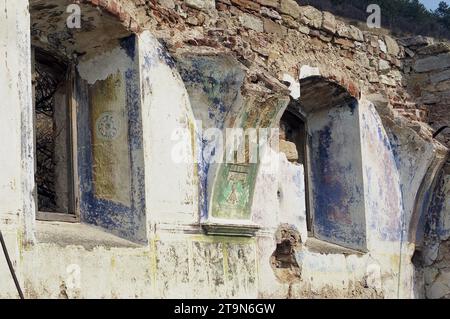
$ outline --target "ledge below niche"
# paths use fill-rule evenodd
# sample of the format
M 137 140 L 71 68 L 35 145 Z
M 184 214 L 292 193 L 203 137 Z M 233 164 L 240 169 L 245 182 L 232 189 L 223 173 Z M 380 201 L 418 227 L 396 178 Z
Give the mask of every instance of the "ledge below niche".
M 204 222 L 201 226 L 207 235 L 224 236 L 247 237 L 255 237 L 257 232 L 262 228 L 260 225 L 249 222 L 245 222 L 241 223 L 237 222 L 231 222 L 227 223 L 221 222 Z

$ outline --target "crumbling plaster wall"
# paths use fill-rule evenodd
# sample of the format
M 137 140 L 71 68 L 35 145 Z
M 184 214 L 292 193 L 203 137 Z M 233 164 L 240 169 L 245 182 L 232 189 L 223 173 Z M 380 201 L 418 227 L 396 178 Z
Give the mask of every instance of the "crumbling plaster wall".
M 39 236 L 40 242 L 33 247 L 22 251 L 19 276 L 27 298 L 194 298 L 257 298 L 257 272 L 255 239 L 218 237 L 208 237 L 201 235 L 189 235 L 174 231 L 169 232 L 162 230 L 152 237 L 149 245 L 139 247 L 128 242 L 106 237 L 103 232 L 82 225 L 75 229 L 70 225 L 59 223 L 49 225 L 37 225 L 41 234 L 45 231 L 49 237 Z M 17 297 L 13 288 L 9 294 L 5 292 L 2 283 L 1 297 Z M 10 277 L 5 277 L 5 283 L 10 281 Z
M 137 39 L 133 35 L 123 39 L 110 49 L 94 57 L 84 57 L 78 62 L 74 98 L 77 108 L 77 164 L 78 171 L 80 216 L 82 222 L 102 227 L 121 237 L 138 242 L 147 243 L 145 203 L 144 166 L 140 88 L 139 66 L 137 52 Z
M 415 41 L 405 41 L 408 46 L 414 50 L 405 62 L 407 72 L 411 74 L 408 78 L 408 87 L 418 102 L 422 104 L 428 116 L 428 121 L 432 127 L 436 130 L 449 125 L 448 108 L 450 101 L 450 44 L 446 42 L 435 42 L 429 39 L 418 39 Z M 437 138 L 446 145 L 450 145 L 450 134 L 448 129 Z
M 343 246 L 358 249 L 366 249 L 366 223 L 364 211 L 365 199 L 363 188 L 363 161 L 361 147 L 361 139 L 359 115 L 360 111 L 355 101 L 353 104 L 315 111 L 308 116 L 309 135 L 311 136 L 310 147 L 310 173 L 311 192 L 314 216 L 315 231 L 318 238 L 338 243 Z M 331 224 L 328 220 L 334 220 Z
M 419 282 L 418 286 L 424 289 L 423 296 L 430 298 L 449 298 L 450 294 L 448 275 L 449 262 L 447 257 L 448 251 L 448 201 L 449 197 L 448 188 L 448 182 L 450 162 L 448 160 L 439 174 L 439 179 L 435 182 L 433 194 L 428 194 L 430 199 L 429 214 L 419 221 L 423 227 L 420 237 L 423 242 L 421 252 L 417 261 L 418 265 L 417 277 Z M 416 99 L 422 103 L 428 112 L 428 122 L 436 130 L 449 125 L 450 118 L 449 114 L 450 52 L 450 45 L 446 43 L 434 43 L 428 39 L 417 39 L 420 41 L 409 41 L 406 45 L 415 49 L 407 62 L 411 73 L 408 84 Z M 437 138 L 445 145 L 450 146 L 449 129 L 441 132 Z
M 423 200 L 425 190 L 431 187 L 446 155 L 446 148 L 433 141 L 431 135 L 432 130 L 426 125 L 433 110 L 428 109 L 416 96 L 408 84 L 409 79 L 414 77 L 415 71 L 410 67 L 411 59 L 416 56 L 415 50 L 428 47 L 433 42 L 426 38 L 411 38 L 399 43 L 390 36 L 380 36 L 346 25 L 328 13 L 323 13 L 311 7 L 300 7 L 292 1 L 227 1 L 218 0 L 214 11 L 209 2 L 181 1 L 160 1 L 161 7 L 152 4 L 147 12 L 156 19 L 150 23 L 156 35 L 164 41 L 171 52 L 190 49 L 211 54 L 222 51 L 231 52 L 249 69 L 248 80 L 256 84 L 263 74 L 269 74 L 280 81 L 287 78 L 298 79 L 308 76 L 313 66 L 322 75 L 340 83 L 356 96 L 361 94 L 374 103 L 376 107 L 362 107 L 363 147 L 364 177 L 366 188 L 367 227 L 372 229 L 368 234 L 370 249 L 378 252 L 391 268 L 385 273 L 404 272 L 405 277 L 392 279 L 392 289 L 386 296 L 411 296 L 411 284 L 406 285 L 399 293 L 394 286 L 400 282 L 408 282 L 414 273 L 410 261 L 414 248 L 414 242 L 420 211 L 417 207 Z M 374 147 L 384 155 L 383 159 L 373 158 Z M 269 247 L 260 247 L 260 254 L 269 254 Z M 262 258 L 261 269 L 269 267 Z M 384 193 L 376 189 L 389 189 L 389 194 Z M 270 198 L 276 203 L 274 189 Z M 290 88 L 297 88 L 291 79 Z M 444 109 L 449 108 L 443 99 Z M 380 216 L 380 210 L 387 214 Z M 261 81 L 261 85 L 271 89 Z M 265 188 L 266 193 L 272 192 Z
M 364 99 L 359 102 L 359 114 L 361 125 L 362 157 L 362 178 L 364 182 L 361 186 L 364 196 L 365 228 L 367 239 L 367 252 L 346 251 L 335 247 L 319 246 L 307 236 L 304 206 L 299 205 L 305 201 L 303 178 L 303 167 L 282 160 L 278 169 L 260 172 L 257 181 L 254 209 L 254 219 L 266 227 L 266 236 L 260 236 L 259 245 L 260 261 L 260 268 L 266 270 L 260 272 L 260 293 L 266 297 L 282 295 L 309 297 L 319 296 L 336 297 L 383 297 L 387 298 L 414 297 L 413 284 L 414 269 L 411 260 L 414 250 L 414 244 L 408 241 L 409 221 L 413 213 L 412 209 L 403 205 L 404 196 L 403 191 L 418 192 L 419 185 L 402 185 L 400 175 L 412 176 L 395 162 L 408 160 L 395 152 L 389 141 L 389 137 L 374 106 L 370 101 Z M 273 241 L 274 225 L 290 224 L 299 230 L 302 240 L 297 257 L 297 262 L 301 268 L 301 276 L 290 281 L 280 283 L 270 271 L 271 267 L 265 260 L 274 252 Z M 426 170 L 430 163 L 426 157 L 416 164 Z M 282 183 L 282 190 L 288 188 L 289 192 L 281 191 L 282 196 L 276 197 Z M 296 212 L 283 208 L 289 206 Z M 374 275 L 377 280 L 371 281 Z
M 416 99 L 418 93 L 427 94 L 420 85 L 409 85 L 410 79 L 414 81 L 416 72 L 412 65 L 424 55 L 442 54 L 445 61 L 446 51 L 446 44 L 433 44 L 433 39 L 421 37 L 407 38 L 397 41 L 388 35 L 377 35 L 344 23 L 329 13 L 324 13 L 310 6 L 299 6 L 292 0 L 246 1 L 217 0 L 215 9 L 208 1 L 191 1 L 172 0 L 150 2 L 145 8 L 145 14 L 152 18 L 146 25 L 159 38 L 165 42 L 171 52 L 192 50 L 216 52 L 231 52 L 251 71 L 266 72 L 279 80 L 284 79 L 285 72 L 295 79 L 307 76 L 307 65 L 317 67 L 322 75 L 334 79 L 352 92 L 360 91 L 366 94 L 383 94 L 388 100 L 391 108 L 397 113 L 407 116 L 410 120 L 428 122 L 429 110 L 422 99 Z M 433 82 L 446 80 L 444 72 L 439 78 L 435 78 Z M 144 7 L 138 4 L 137 6 L 139 14 Z M 447 102 L 442 98 L 444 108 Z M 436 60 L 424 61 L 429 64 Z M 445 65 L 436 68 L 446 69 Z
M 28 142 L 33 135 L 32 116 L 31 70 L 30 29 L 27 1 L 0 1 L 0 19 L 1 23 L 0 40 L 0 71 L 2 75 L 0 81 L 1 117 L 0 121 L 1 139 L 1 151 L 0 162 L 1 168 L 0 196 L 1 200 L 0 219 L 0 226 L 6 241 L 15 267 L 19 266 L 20 247 L 30 241 L 34 239 L 30 231 L 26 237 L 23 229 L 33 229 L 34 219 L 25 220 L 24 216 L 25 212 L 34 212 L 35 203 L 33 199 L 33 190 L 34 186 L 33 177 L 33 148 Z M 9 271 L 3 259 L 0 265 L 0 282 L 4 283 L 0 289 L 2 295 L 13 298 L 15 297 L 15 289 L 10 280 Z
M 428 298 L 450 298 L 449 275 L 449 238 L 450 226 L 449 222 L 450 210 L 450 183 L 449 174 L 448 170 L 443 172 L 436 186 L 436 191 L 426 225 L 425 243 L 420 262 L 419 276 L 420 280 L 420 286 L 424 288 L 424 296 Z
M 197 213 L 199 209 L 198 190 L 198 175 L 196 153 L 199 146 L 196 142 L 197 124 L 193 115 L 187 91 L 175 67 L 175 62 L 167 53 L 164 47 L 149 32 L 145 32 L 139 36 L 139 53 L 142 97 L 144 149 L 147 208 L 147 219 L 149 223 L 158 224 L 183 223 L 187 225 L 198 222 L 199 218 Z
M 192 1 L 167 0 L 163 1 L 127 1 L 118 6 L 115 1 L 89 1 L 104 8 L 137 31 L 142 27 L 150 30 L 164 45 L 144 33 L 139 47 L 142 99 L 146 193 L 149 244 L 139 248 L 101 245 L 92 249 L 85 245 L 41 241 L 33 245 L 23 245 L 23 225 L 31 229 L 25 239 L 33 239 L 33 206 L 30 174 L 31 149 L 20 149 L 21 138 L 32 125 L 21 116 L 20 110 L 3 112 L 12 118 L 3 118 L 9 141 L 2 141 L 3 152 L 2 167 L 12 167 L 1 174 L 10 174 L 0 193 L 3 199 L 0 214 L 12 253 L 17 262 L 18 272 L 28 297 L 320 297 L 413 297 L 411 256 L 414 250 L 414 244 L 406 240 L 411 216 L 418 189 L 430 165 L 439 166 L 441 160 L 434 160 L 432 155 L 403 169 L 402 163 L 425 154 L 445 154 L 445 149 L 431 140 L 431 129 L 416 120 L 426 121 L 427 112 L 414 99 L 407 86 L 403 60 L 408 51 L 388 36 L 380 37 L 343 24 L 331 15 L 322 13 L 311 7 L 300 7 L 291 0 L 242 0 Z M 248 73 L 243 81 L 246 88 L 250 84 L 269 95 L 275 91 L 278 98 L 288 97 L 289 89 L 281 80 L 289 73 L 292 83 L 308 75 L 306 66 L 317 67 L 321 75 L 342 85 L 355 97 L 363 96 L 373 103 L 360 103 L 364 172 L 369 253 L 362 253 L 306 242 L 307 237 L 303 189 L 303 168 L 288 162 L 280 153 L 270 155 L 279 159 L 281 169 L 277 173 L 260 171 L 257 177 L 252 219 L 264 227 L 254 239 L 204 236 L 198 226 L 199 175 L 194 164 L 168 165 L 169 149 L 160 134 L 176 127 L 196 132 L 194 103 L 164 46 L 176 57 L 183 51 L 213 55 L 219 52 L 236 59 Z M 25 78 L 29 77 L 28 34 L 27 21 L 26 1 L 0 0 L 0 14 L 8 14 L 6 28 L 0 28 L 1 54 L 7 57 L 1 65 L 8 76 L 0 87 L 2 100 L 21 105 L 24 111 L 31 107 L 31 88 L 27 79 L 19 82 L 14 72 L 7 72 L 9 68 L 22 71 Z M 303 240 L 294 252 L 296 261 L 301 268 L 301 278 L 296 277 L 283 281 L 275 275 L 270 261 L 277 244 L 276 231 L 283 224 L 295 225 Z M 81 289 L 66 289 L 69 283 L 67 267 L 77 263 L 81 270 Z M 423 148 L 395 151 L 395 136 L 407 141 L 412 135 Z M 0 296 L 14 297 L 15 293 L 6 269 L 0 272 L 5 285 L 0 287 Z M 198 151 L 195 141 L 181 139 L 181 149 L 193 158 Z M 371 274 L 380 275 L 381 283 L 368 280 Z M 408 168 L 421 167 L 420 173 L 412 176 Z M 403 204 L 405 194 L 412 195 L 406 210 Z M 373 158 L 373 147 L 381 152 L 382 158 Z M 374 179 L 374 175 L 381 172 L 387 178 Z M 168 190 L 163 192 L 159 186 L 167 182 Z M 394 190 L 389 194 L 379 193 L 381 189 Z M 15 47 L 20 54 L 10 54 Z M 277 198 L 280 184 L 282 198 Z M 245 95 L 256 92 L 243 90 Z M 20 128 L 22 118 L 24 129 Z

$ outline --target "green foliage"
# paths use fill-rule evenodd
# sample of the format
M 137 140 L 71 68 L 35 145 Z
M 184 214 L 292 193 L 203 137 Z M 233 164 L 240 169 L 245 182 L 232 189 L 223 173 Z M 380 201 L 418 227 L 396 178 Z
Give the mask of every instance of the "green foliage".
M 439 20 L 442 25 L 448 29 L 450 29 L 450 7 L 447 3 L 442 1 L 443 2 L 440 2 L 438 7 L 434 13 L 435 15 Z

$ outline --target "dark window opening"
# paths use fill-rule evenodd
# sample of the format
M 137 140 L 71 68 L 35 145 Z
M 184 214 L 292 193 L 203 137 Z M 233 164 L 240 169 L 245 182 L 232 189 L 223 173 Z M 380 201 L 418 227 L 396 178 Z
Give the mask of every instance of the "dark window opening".
M 307 146 L 308 137 L 307 132 L 307 125 L 304 117 L 299 113 L 294 110 L 298 108 L 295 101 L 292 101 L 288 108 L 284 113 L 280 121 L 280 140 L 292 143 L 294 143 L 297 154 L 293 158 L 292 154 L 290 159 L 288 156 L 288 160 L 303 165 L 304 169 L 305 183 L 305 194 L 306 210 L 307 228 L 308 232 L 312 232 L 312 220 L 310 210 L 308 179 Z
M 75 214 L 73 189 L 72 132 L 72 126 L 71 111 L 69 106 L 70 90 L 68 68 L 66 64 L 38 49 L 34 49 L 34 74 L 35 126 L 35 148 L 36 170 L 35 175 L 38 212 L 38 219 L 46 219 L 50 213 L 69 214 Z
M 305 154 L 306 150 L 306 126 L 303 120 L 298 117 L 292 113 L 289 110 L 284 113 L 280 123 L 280 127 L 281 139 L 295 144 L 298 156 L 296 162 L 300 164 L 305 164 L 305 160 L 306 158 Z

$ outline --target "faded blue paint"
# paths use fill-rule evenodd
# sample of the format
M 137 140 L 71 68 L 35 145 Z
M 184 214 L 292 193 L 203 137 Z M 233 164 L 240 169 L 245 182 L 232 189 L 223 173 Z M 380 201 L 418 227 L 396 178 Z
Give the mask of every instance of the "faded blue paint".
M 292 176 L 292 182 L 294 183 L 295 187 L 295 193 L 298 199 L 299 197 L 300 201 L 302 199 L 305 197 L 305 182 L 304 171 L 303 173 L 299 170 L 297 170 L 295 174 L 295 175 Z
M 209 156 L 205 157 L 205 152 L 208 148 L 208 141 L 200 137 L 201 142 L 197 145 L 201 145 L 200 159 L 198 163 L 199 180 L 200 186 L 199 190 L 200 212 L 201 218 L 206 218 L 208 213 L 208 202 L 207 198 L 208 184 L 208 174 L 210 167 L 210 160 L 214 154 L 214 148 L 209 154 Z
M 161 62 L 173 69 L 176 67 L 176 62 L 173 58 L 169 53 L 164 43 L 162 43 L 159 41 L 155 40 L 156 50 L 154 51 L 145 52 L 143 58 L 142 67 L 147 70 L 151 69 Z
M 126 37 L 120 40 L 120 45 L 122 49 L 124 49 L 130 59 L 134 61 L 136 53 L 136 38 L 134 35 L 130 35 L 132 36 Z
M 421 230 L 417 231 L 417 226 L 422 227 L 424 220 L 422 214 L 426 213 L 426 207 L 430 201 L 432 182 L 427 174 L 433 168 L 435 156 L 434 144 L 418 136 L 418 134 L 411 130 L 403 130 L 400 125 L 393 125 L 386 128 L 386 133 L 391 143 L 391 149 L 395 162 L 397 173 L 398 171 L 402 202 L 401 229 L 398 233 L 402 236 L 401 239 L 414 241 L 415 236 L 422 237 Z
M 366 249 L 366 235 L 364 211 L 364 200 L 361 152 L 360 148 L 358 110 L 356 102 L 350 107 L 336 107 L 329 110 L 319 111 L 309 116 L 310 137 L 312 190 L 314 217 L 314 231 L 318 237 L 349 248 Z
M 196 92 L 196 94 L 201 93 L 205 95 L 208 101 L 208 116 L 214 124 L 214 127 L 221 129 L 224 128 L 225 120 L 238 96 L 243 79 L 243 75 L 233 70 L 222 70 L 215 60 L 207 57 L 192 57 L 188 64 L 179 63 L 179 71 L 181 76 L 189 91 L 194 87 L 200 88 L 202 92 Z M 193 104 L 194 110 L 195 114 L 195 107 Z
M 419 227 L 423 223 L 424 227 L 423 236 L 432 241 L 437 242 L 450 238 L 450 228 L 446 227 L 445 224 L 446 213 L 445 210 L 445 204 L 447 199 L 445 189 L 446 188 L 445 181 L 445 175 L 443 171 L 440 176 L 431 198 L 431 203 L 428 210 L 428 214 L 422 218 L 422 223 L 419 223 Z M 418 226 L 419 233 L 418 239 L 421 239 L 421 234 Z
M 391 131 L 388 131 L 389 135 L 390 144 L 394 157 L 397 167 L 401 167 L 402 163 L 402 159 L 400 155 L 401 149 L 400 151 L 401 144 L 400 146 L 399 140 L 396 134 Z
M 353 100 L 351 101 L 347 104 L 350 109 L 351 116 L 352 114 L 353 116 L 358 107 L 358 103 L 357 100 Z
M 397 168 L 394 149 L 388 136 L 384 129 L 383 124 L 373 105 L 371 104 L 361 109 L 361 125 L 363 149 L 363 159 L 365 182 L 365 194 L 366 212 L 369 230 L 377 239 L 385 241 L 400 241 L 402 234 L 403 201 L 399 175 Z
M 172 69 L 175 69 L 176 67 L 176 62 L 173 58 L 168 52 L 167 48 L 166 48 L 165 44 L 160 42 L 158 47 L 157 50 L 158 57 L 159 57 L 161 61 L 162 61 L 168 66 Z
M 88 85 L 77 75 L 76 95 L 78 103 L 77 115 L 78 129 L 78 170 L 80 182 L 80 212 L 82 222 L 102 227 L 119 236 L 132 241 L 145 244 L 147 240 L 145 206 L 145 189 L 142 130 L 142 123 L 140 107 L 140 85 L 135 63 L 133 67 L 125 72 L 126 86 L 126 101 L 128 108 L 128 131 L 130 151 L 131 179 L 130 189 L 131 195 L 131 207 L 125 205 L 96 197 L 94 192 L 92 134 L 89 124 L 91 122 L 88 89 Z M 136 53 L 136 48 L 131 48 L 131 45 L 135 46 L 137 42 L 133 39 L 127 38 L 121 42 L 121 46 L 126 50 L 128 55 Z
M 224 129 L 225 123 L 231 112 L 238 98 L 245 75 L 245 73 L 239 68 L 230 59 L 222 57 L 198 56 L 192 56 L 189 55 L 177 58 L 177 67 L 190 96 L 192 108 L 197 120 L 201 120 L 204 129 L 211 128 Z M 205 140 L 202 136 L 198 136 L 197 141 L 200 146 L 198 159 L 199 185 L 200 212 L 202 219 L 207 218 L 209 208 L 208 203 L 208 177 L 211 165 L 209 164 L 214 156 L 217 145 L 215 139 L 212 141 Z M 206 104 L 201 106 L 196 101 L 195 97 L 202 97 Z

